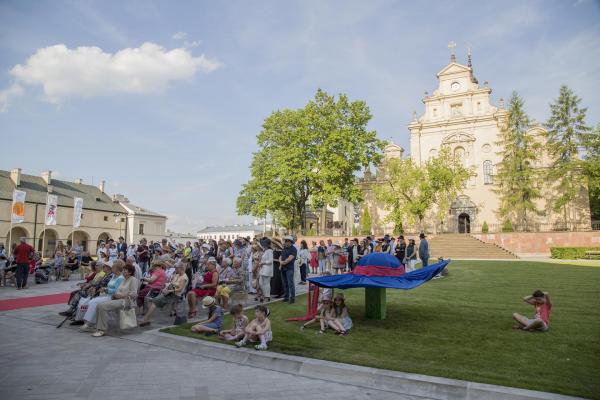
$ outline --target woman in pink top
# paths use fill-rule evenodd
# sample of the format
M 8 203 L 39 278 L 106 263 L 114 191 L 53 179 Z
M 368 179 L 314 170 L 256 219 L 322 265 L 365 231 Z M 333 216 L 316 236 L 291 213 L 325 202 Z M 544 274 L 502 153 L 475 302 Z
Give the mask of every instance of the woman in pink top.
M 138 291 L 137 303 L 138 307 L 142 307 L 144 304 L 144 299 L 148 294 L 149 292 L 153 290 L 158 293 L 164 287 L 167 280 L 167 275 L 163 268 L 164 264 L 162 261 L 154 261 L 150 269 L 150 276 L 142 279 L 141 283 L 146 285 Z
M 530 319 L 517 313 L 513 313 L 513 318 L 519 323 L 513 327 L 516 329 L 520 329 L 528 331 L 547 331 L 549 328 L 550 315 L 552 307 L 552 304 L 548 293 L 537 290 L 532 295 L 522 298 L 525 302 L 534 306 L 536 312 L 534 318 Z

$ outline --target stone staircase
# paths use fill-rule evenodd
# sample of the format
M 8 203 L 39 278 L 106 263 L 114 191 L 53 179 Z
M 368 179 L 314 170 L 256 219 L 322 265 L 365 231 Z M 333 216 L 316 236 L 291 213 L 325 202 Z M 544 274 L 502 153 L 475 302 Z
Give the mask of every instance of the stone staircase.
M 430 247 L 431 259 L 436 259 L 439 257 L 455 259 L 517 259 L 518 257 L 512 253 L 501 247 L 491 243 L 485 243 L 468 234 L 441 234 L 434 236 L 432 235 L 429 241 Z

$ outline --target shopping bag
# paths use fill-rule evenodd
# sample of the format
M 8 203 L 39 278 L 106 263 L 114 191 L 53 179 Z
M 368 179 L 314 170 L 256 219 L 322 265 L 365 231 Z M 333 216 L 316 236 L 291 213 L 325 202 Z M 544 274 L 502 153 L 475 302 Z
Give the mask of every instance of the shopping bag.
M 120 320 L 119 318 L 120 325 L 120 329 L 128 329 L 132 328 L 137 327 L 137 320 L 135 310 L 134 308 L 127 308 L 129 309 L 124 309 L 120 310 Z

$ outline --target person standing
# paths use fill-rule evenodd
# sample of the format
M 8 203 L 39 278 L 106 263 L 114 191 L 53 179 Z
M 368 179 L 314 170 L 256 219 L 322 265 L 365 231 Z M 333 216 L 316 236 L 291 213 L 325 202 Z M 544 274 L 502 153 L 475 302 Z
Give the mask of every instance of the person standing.
M 404 263 L 406 267 L 406 272 L 409 272 L 414 271 L 417 257 L 415 241 L 414 239 L 409 239 L 409 242 L 405 252 Z
M 127 253 L 127 247 L 128 247 L 123 236 L 122 238 L 122 236 L 118 238 L 117 250 L 117 254 L 123 253 L 123 256 L 126 257 Z
M 395 247 L 395 254 L 396 258 L 400 261 L 401 265 L 405 263 L 406 248 L 406 243 L 403 235 L 400 235 L 398 239 L 397 243 Z
M 16 290 L 27 289 L 27 281 L 29 270 L 29 264 L 30 260 L 33 256 L 34 251 L 33 247 L 26 243 L 26 237 L 20 237 L 20 244 L 16 246 L 13 254 L 17 265 L 16 274 Z
M 294 277 L 295 261 L 297 257 L 297 251 L 293 243 L 293 238 L 290 236 L 284 236 L 284 245 L 279 258 L 279 262 L 281 273 L 281 277 L 284 290 L 284 302 L 288 302 L 292 305 L 295 301 L 295 286 Z
M 307 242 L 304 240 L 301 241 L 300 250 L 298 253 L 298 257 L 300 260 L 300 284 L 305 285 L 307 282 L 306 277 L 307 279 L 307 271 L 310 254 L 308 249 Z
M 422 267 L 426 267 L 428 266 L 428 262 L 430 255 L 429 250 L 429 246 L 428 242 L 424 233 L 419 234 L 420 241 L 419 248 L 418 254 L 419 252 L 419 258 L 421 259 L 422 263 Z
M 148 269 L 149 253 L 149 249 L 147 245 L 146 244 L 147 242 L 145 238 L 142 238 L 136 252 L 138 263 L 144 275 L 147 271 Z

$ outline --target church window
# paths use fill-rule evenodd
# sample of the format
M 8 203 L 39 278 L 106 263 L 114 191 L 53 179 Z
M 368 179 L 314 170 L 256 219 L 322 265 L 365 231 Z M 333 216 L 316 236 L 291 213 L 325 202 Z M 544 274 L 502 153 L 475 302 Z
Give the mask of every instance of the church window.
M 462 104 L 458 103 L 459 104 L 453 104 L 449 107 L 451 107 L 451 116 L 458 116 L 462 115 Z
M 481 102 L 477 102 L 477 111 L 481 111 L 482 107 L 481 106 Z
M 493 173 L 493 168 L 491 160 L 487 160 L 483 162 L 483 168 L 484 184 L 488 185 L 493 183 L 492 175 Z
M 454 149 L 454 156 L 455 160 L 459 162 L 464 165 L 465 163 L 465 150 L 464 148 L 459 146 Z
M 433 108 L 433 116 L 436 117 L 438 116 L 437 109 L 438 108 Z

